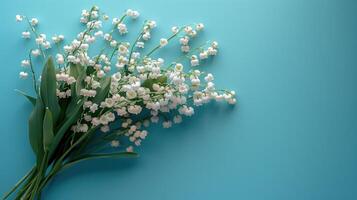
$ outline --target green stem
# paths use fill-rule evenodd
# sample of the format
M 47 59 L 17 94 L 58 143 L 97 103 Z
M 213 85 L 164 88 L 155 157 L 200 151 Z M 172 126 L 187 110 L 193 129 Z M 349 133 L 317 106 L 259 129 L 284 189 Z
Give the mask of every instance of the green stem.
M 39 94 L 38 90 L 36 77 L 32 62 L 31 51 L 33 50 L 30 50 L 29 55 L 30 67 L 32 75 L 33 81 L 33 86 L 35 91 L 38 96 L 39 96 Z
M 15 200 L 20 198 L 22 195 L 28 188 L 32 182 L 33 178 L 33 174 L 31 177 L 25 184 L 16 194 Z
M 33 186 L 33 184 L 36 179 L 36 177 L 34 173 L 33 176 L 29 182 L 22 188 L 18 194 L 17 192 L 17 195 L 15 199 L 16 200 L 26 200 L 28 195 L 31 190 Z
M 150 51 L 145 57 L 148 57 L 158 49 L 162 46 L 160 45 L 158 45 Z
M 26 18 L 26 20 L 31 30 L 34 34 L 36 37 L 37 39 L 39 36 L 39 35 L 36 30 L 32 25 L 30 21 L 28 21 L 30 20 Z M 41 55 L 42 55 L 44 60 L 46 60 L 46 56 L 45 53 L 42 48 L 41 45 L 38 45 L 39 51 L 40 49 Z
M 183 27 L 179 29 L 179 31 L 170 36 L 167 40 L 168 42 L 177 36 L 185 27 Z M 162 46 L 160 44 L 158 45 L 154 48 L 147 54 L 143 57 L 148 57 Z
M 37 195 L 38 197 L 39 191 L 38 189 L 40 185 L 42 179 L 45 174 L 46 168 L 47 170 L 46 164 L 47 166 L 47 161 L 48 153 L 46 150 L 43 158 L 42 161 L 42 162 L 39 168 L 37 178 L 36 176 L 36 180 L 33 191 L 31 192 L 30 199 L 35 199 Z
M 56 162 L 53 167 L 56 172 L 60 167 L 61 169 L 62 163 L 68 154 L 78 145 L 85 139 L 86 139 L 89 134 L 90 136 L 92 132 L 96 130 L 96 128 L 92 128 L 92 129 L 88 131 L 88 133 L 81 136 L 74 144 L 70 146 Z
M 24 177 L 20 179 L 10 191 L 6 193 L 2 200 L 4 200 L 8 198 L 14 191 L 16 191 L 19 186 L 32 175 L 36 168 L 35 165 Z
M 42 181 L 39 187 L 39 191 L 41 191 L 49 182 L 49 181 L 53 179 L 56 174 L 60 171 L 61 171 L 62 167 L 59 168 L 55 170 L 54 168 L 53 168 L 46 178 Z
M 144 29 L 146 25 L 147 27 L 147 22 L 145 21 L 143 26 L 142 29 L 142 30 L 135 40 L 131 47 L 129 56 L 128 60 L 129 64 L 128 65 L 130 64 L 130 62 L 134 48 L 136 47 L 136 45 L 142 37 L 143 36 L 145 32 Z M 125 67 L 125 72 L 128 73 L 128 67 L 126 64 Z

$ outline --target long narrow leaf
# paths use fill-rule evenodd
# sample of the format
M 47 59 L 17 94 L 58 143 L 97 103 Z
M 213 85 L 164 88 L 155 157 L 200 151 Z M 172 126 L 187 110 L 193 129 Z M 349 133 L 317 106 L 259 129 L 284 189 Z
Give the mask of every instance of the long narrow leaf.
M 43 69 L 43 71 L 41 77 L 41 84 L 40 91 L 41 97 L 43 100 L 44 105 L 50 109 L 52 113 L 53 117 L 53 121 L 56 123 L 58 118 L 60 114 L 60 107 L 56 94 L 56 80 L 55 69 L 53 59 L 52 57 L 49 57 Z
M 51 111 L 50 111 L 47 107 L 46 110 L 43 123 L 43 138 L 44 150 L 47 151 L 48 151 L 52 142 L 54 137 L 53 128 L 53 120 Z
M 43 140 L 42 136 L 43 128 L 44 108 L 43 102 L 42 102 L 41 98 L 37 98 L 35 106 L 29 118 L 29 138 L 31 146 L 33 150 L 37 157 L 38 161 L 41 160 L 44 152 L 42 147 L 43 145 Z
M 76 106 L 80 98 L 79 94 L 81 89 L 84 88 L 84 84 L 83 81 L 86 76 L 86 70 L 84 66 L 77 64 L 71 64 L 70 67 L 70 76 L 73 76 L 76 80 L 76 82 L 75 83 L 71 85 L 71 99 L 67 107 L 66 112 L 66 116 L 68 116 Z
M 64 135 L 68 130 L 70 126 L 74 124 L 78 118 L 80 116 L 83 104 L 83 102 L 81 99 L 77 104 L 71 111 L 65 119 L 63 125 L 62 123 L 54 138 L 51 145 L 49 153 L 49 158 L 51 158 Z
M 75 64 L 71 63 L 70 66 L 70 76 L 73 76 L 76 80 L 81 74 L 85 73 L 85 69 L 84 66 L 83 66 L 79 64 Z
M 86 76 L 86 68 L 83 66 L 79 64 L 72 64 L 74 63 L 70 64 L 70 76 L 74 77 L 76 79 L 76 83 L 72 84 L 71 87 L 72 94 L 71 95 L 72 98 L 76 99 L 80 89 L 83 88 L 84 84 L 83 85 L 83 80 Z
M 30 103 L 32 103 L 33 106 L 35 106 L 36 102 L 36 98 L 31 96 L 20 90 L 14 90 L 17 92 L 22 95 L 28 99 Z
M 71 115 L 72 112 L 73 114 L 73 110 L 77 107 L 78 103 L 82 100 L 73 97 L 72 96 L 69 104 L 68 104 L 65 115 L 67 118 Z
M 97 93 L 95 97 L 93 98 L 93 102 L 98 104 L 99 103 L 103 101 L 107 96 L 110 89 L 111 78 L 109 77 L 107 77 L 102 80 L 100 86 L 101 84 L 101 88 L 99 88 L 97 89 Z
M 165 76 L 161 76 L 155 79 L 148 79 L 143 82 L 142 86 L 151 89 L 149 90 L 153 90 L 153 84 L 163 84 L 167 83 L 167 77 Z
M 116 153 L 110 153 L 92 154 L 88 154 L 78 157 L 78 158 L 68 162 L 65 166 L 66 168 L 71 166 L 77 163 L 88 160 L 95 159 L 113 158 L 129 158 L 138 157 L 138 154 L 134 152 L 120 152 Z
M 77 97 L 79 96 L 80 92 L 80 90 L 84 88 L 85 87 L 84 80 L 86 76 L 86 73 L 84 72 L 78 76 L 75 84 L 75 90 L 74 90 L 76 93 Z

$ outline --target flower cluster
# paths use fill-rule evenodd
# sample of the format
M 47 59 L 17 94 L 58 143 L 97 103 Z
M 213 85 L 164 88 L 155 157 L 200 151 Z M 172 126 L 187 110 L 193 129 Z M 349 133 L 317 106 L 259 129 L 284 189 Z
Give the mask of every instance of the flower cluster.
M 54 46 L 61 47 L 55 55 L 56 65 L 56 79 L 57 83 L 56 92 L 59 101 L 69 101 L 77 91 L 77 99 L 83 100 L 82 112 L 67 134 L 85 133 L 97 127 L 106 134 L 115 133 L 109 144 L 114 147 L 119 147 L 122 143 L 119 136 L 126 136 L 131 144 L 126 147 L 127 151 L 133 151 L 133 146 L 139 146 L 148 133 L 145 129 L 151 123 L 162 123 L 163 128 L 170 128 L 173 123 L 181 123 L 184 116 L 191 117 L 194 113 L 194 106 L 200 106 L 213 100 L 218 101 L 226 101 L 230 104 L 236 104 L 235 91 L 218 90 L 213 82 L 214 76 L 210 73 L 203 72 L 196 68 L 192 69 L 184 67 L 183 60 L 187 59 L 192 67 L 197 67 L 201 61 L 218 54 L 218 44 L 215 40 L 198 47 L 192 48 L 189 43 L 204 29 L 204 25 L 201 23 L 179 27 L 174 25 L 171 30 L 172 34 L 167 38 L 161 38 L 158 44 L 152 50 L 145 54 L 144 50 L 145 44 L 151 37 L 152 31 L 156 26 L 156 22 L 152 20 L 146 20 L 134 43 L 130 43 L 117 38 L 129 32 L 125 21 L 130 17 L 133 21 L 140 16 L 138 11 L 129 9 L 120 17 L 113 17 L 112 22 L 112 29 L 108 31 L 102 29 L 103 23 L 109 20 L 109 16 L 104 14 L 96 6 L 89 10 L 82 10 L 80 21 L 85 26 L 84 30 L 78 34 L 76 38 L 67 44 L 63 44 L 64 36 L 59 34 L 52 37 L 52 41 L 48 40 L 45 34 L 39 33 L 37 28 L 39 20 L 35 18 L 30 19 L 20 15 L 15 16 L 17 21 L 27 20 L 30 28 L 22 33 L 22 37 L 26 39 L 34 38 L 36 49 L 31 50 L 30 56 L 36 57 L 41 55 L 46 58 L 46 51 Z M 181 50 L 184 54 L 183 59 L 167 64 L 163 58 L 154 58 L 150 56 L 159 49 L 164 47 L 175 38 L 178 38 Z M 99 40 L 104 40 L 107 44 L 104 49 L 94 56 L 89 54 L 90 46 Z M 31 58 L 22 61 L 21 66 L 33 69 Z M 120 128 L 112 128 L 111 124 L 119 120 L 121 124 Z M 21 71 L 19 77 L 24 78 L 28 77 L 28 71 Z M 98 95 L 106 88 L 108 89 L 101 100 Z M 38 80 L 34 79 L 36 85 Z
M 205 27 L 202 23 L 171 27 L 170 35 L 159 40 L 154 47 L 148 50 L 147 41 L 152 38 L 153 30 L 158 24 L 152 20 L 146 20 L 136 37 L 135 42 L 126 42 L 122 36 L 129 33 L 127 24 L 128 20 L 136 20 L 140 15 L 138 11 L 130 9 L 126 10 L 122 16 L 111 18 L 103 12 L 95 5 L 89 10 L 83 10 L 79 20 L 84 29 L 71 41 L 59 34 L 48 37 L 43 33 L 39 32 L 39 20 L 16 14 L 16 21 L 26 23 L 29 27 L 21 33 L 24 40 L 33 40 L 35 48 L 28 51 L 28 58 L 21 61 L 22 70 L 19 74 L 20 78 L 25 79 L 31 77 L 36 96 L 34 97 L 20 91 L 34 106 L 29 119 L 29 140 L 37 161 L 33 169 L 6 195 L 5 200 L 13 191 L 18 191 L 15 199 L 40 199 L 41 191 L 54 176 L 63 169 L 84 160 L 99 158 L 136 156 L 135 150 L 148 135 L 148 127 L 152 124 L 160 123 L 163 128 L 169 128 L 182 122 L 184 118 L 194 115 L 196 107 L 206 104 L 211 101 L 225 101 L 230 104 L 236 104 L 235 91 L 217 89 L 212 74 L 201 71 L 198 66 L 211 57 L 217 55 L 219 47 L 217 41 L 210 41 L 195 47 L 193 41 Z M 173 62 L 168 62 L 161 58 L 152 55 L 176 40 L 179 45 L 183 55 Z M 40 79 L 36 77 L 33 59 L 42 60 L 44 65 Z M 103 24 L 111 20 L 111 30 L 104 30 Z M 98 51 L 98 44 L 103 48 Z

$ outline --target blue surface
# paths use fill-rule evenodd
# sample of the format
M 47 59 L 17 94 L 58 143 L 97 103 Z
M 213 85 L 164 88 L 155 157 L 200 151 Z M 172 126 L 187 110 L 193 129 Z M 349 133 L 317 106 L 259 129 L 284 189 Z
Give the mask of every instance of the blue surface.
M 132 160 L 106 160 L 87 162 L 62 173 L 44 192 L 44 199 L 57 200 L 91 199 L 172 200 L 222 199 L 263 200 L 353 200 L 357 199 L 357 7 L 357 1 L 351 0 L 294 0 L 251 0 L 191 1 L 187 0 L 173 1 L 154 0 L 148 1 L 122 1 L 114 0 L 81 2 L 70 0 L 23 1 L 13 0 L 1 3 L 0 55 L 2 74 L 0 81 L 1 102 L 0 151 L 1 160 L 0 171 L 0 193 L 4 193 L 31 167 L 34 161 L 27 138 L 27 120 L 31 106 L 12 90 L 17 88 L 29 91 L 31 86 L 28 82 L 17 79 L 20 68 L 19 63 L 25 56 L 24 47 L 30 47 L 19 38 L 24 26 L 14 23 L 14 16 L 19 13 L 40 18 L 41 30 L 49 34 L 62 33 L 70 39 L 79 28 L 77 21 L 81 10 L 95 3 L 112 16 L 120 15 L 125 8 L 138 9 L 142 14 L 139 22 L 146 18 L 156 20 L 160 28 L 153 34 L 156 40 L 167 33 L 172 25 L 194 22 L 204 22 L 207 28 L 202 38 L 214 38 L 220 42 L 220 55 L 205 69 L 216 74 L 216 85 L 236 90 L 239 96 L 239 104 L 234 108 L 220 104 L 213 104 L 199 110 L 196 116 L 169 130 L 152 127 L 150 136 L 143 144 L 140 158 Z M 132 26 L 140 28 L 140 22 Z M 171 54 L 163 51 L 163 56 Z

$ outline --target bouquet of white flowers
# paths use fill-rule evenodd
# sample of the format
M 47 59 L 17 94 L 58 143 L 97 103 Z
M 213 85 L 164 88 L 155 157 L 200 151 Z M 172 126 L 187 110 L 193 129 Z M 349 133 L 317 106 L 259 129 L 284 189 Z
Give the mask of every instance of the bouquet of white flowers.
M 37 32 L 38 19 L 17 15 L 15 20 L 28 23 L 28 29 L 22 33 L 24 39 L 34 39 L 36 48 L 30 50 L 28 58 L 22 61 L 23 70 L 20 74 L 20 78 L 26 79 L 30 73 L 36 97 L 33 97 L 19 90 L 33 105 L 33 110 L 29 118 L 29 137 L 31 146 L 36 156 L 37 161 L 33 168 L 25 175 L 3 199 L 7 199 L 12 193 L 16 192 L 16 199 L 39 199 L 43 188 L 62 170 L 82 161 L 90 159 L 118 157 L 135 157 L 134 147 L 140 146 L 141 142 L 147 137 L 148 133 L 145 129 L 152 123 L 162 123 L 163 128 L 169 128 L 174 123 L 179 124 L 184 116 L 191 117 L 194 113 L 194 106 L 199 106 L 213 100 L 219 101 L 223 100 L 235 105 L 235 92 L 226 90 L 219 90 L 215 88 L 213 74 L 201 72 L 197 69 L 186 69 L 182 63 L 185 59 L 189 60 L 192 67 L 196 67 L 204 60 L 216 55 L 218 50 L 218 42 L 208 42 L 193 49 L 190 45 L 190 41 L 195 38 L 204 27 L 202 23 L 178 27 L 173 27 L 171 36 L 161 39 L 155 47 L 145 53 L 144 48 L 146 41 L 150 39 L 152 30 L 156 27 L 156 22 L 151 20 L 145 21 L 135 41 L 131 43 L 120 40 L 120 35 L 127 34 L 128 30 L 125 21 L 129 18 L 136 20 L 140 12 L 129 9 L 119 18 L 112 18 L 112 29 L 106 32 L 102 31 L 102 23 L 109 20 L 108 16 L 101 12 L 98 7 L 94 6 L 89 10 L 82 10 L 80 21 L 85 27 L 71 43 L 63 45 L 64 35 L 56 35 L 49 39 L 45 34 Z M 150 57 L 158 50 L 163 48 L 177 37 L 184 55 L 173 62 L 166 65 L 162 58 L 157 58 Z M 43 59 L 44 65 L 41 76 L 37 79 L 32 59 Z M 92 56 L 89 52 L 90 45 L 99 40 L 104 40 L 103 47 Z M 57 47 L 55 58 L 48 56 L 49 50 L 53 46 Z

